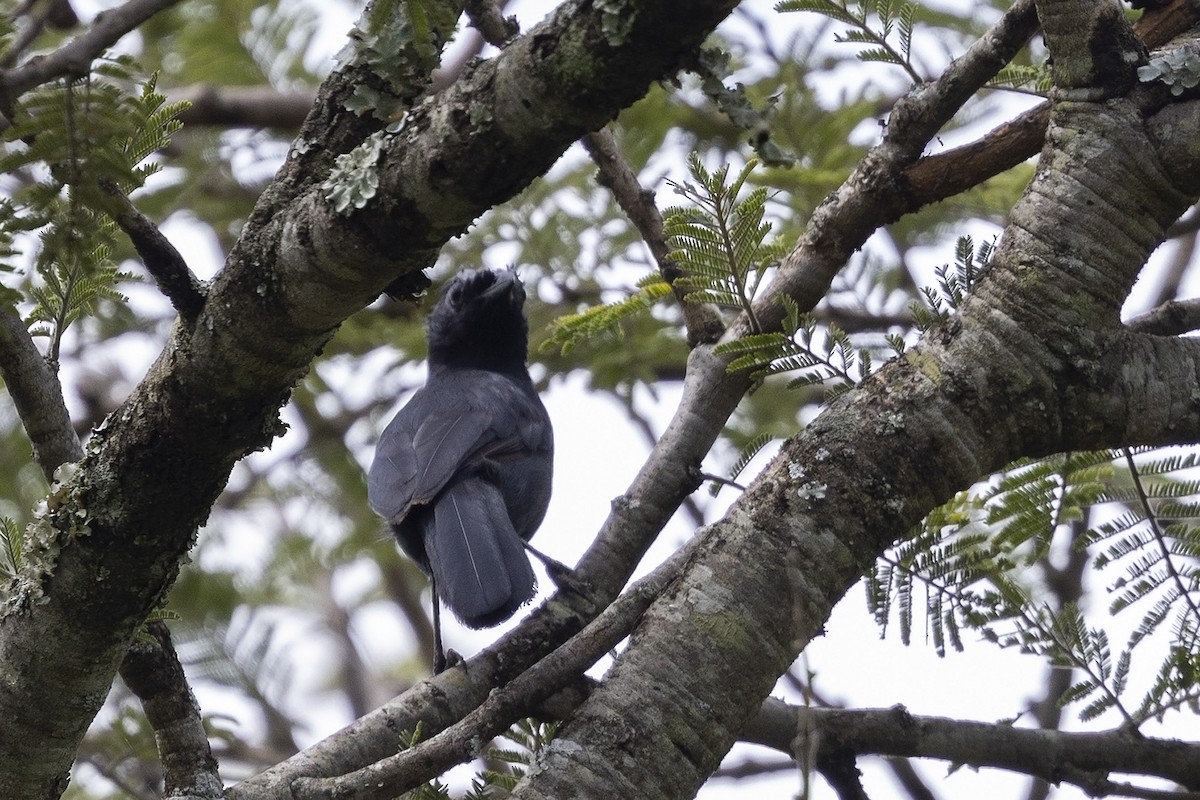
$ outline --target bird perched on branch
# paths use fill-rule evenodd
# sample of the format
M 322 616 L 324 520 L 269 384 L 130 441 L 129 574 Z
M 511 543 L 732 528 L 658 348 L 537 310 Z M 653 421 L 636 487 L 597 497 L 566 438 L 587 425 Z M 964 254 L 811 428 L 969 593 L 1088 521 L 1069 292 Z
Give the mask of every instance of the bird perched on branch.
M 434 590 L 435 672 L 446 667 L 441 641 L 438 597 L 469 628 L 491 627 L 507 619 L 535 595 L 536 580 L 525 550 L 529 539 L 541 523 L 550 499 L 553 449 L 551 422 L 526 369 L 528 326 L 523 309 L 526 291 L 512 270 L 462 272 L 446 288 L 427 323 L 429 375 L 425 386 L 418 390 L 382 432 L 369 474 L 368 497 L 371 507 L 388 521 L 401 548 L 429 574 Z

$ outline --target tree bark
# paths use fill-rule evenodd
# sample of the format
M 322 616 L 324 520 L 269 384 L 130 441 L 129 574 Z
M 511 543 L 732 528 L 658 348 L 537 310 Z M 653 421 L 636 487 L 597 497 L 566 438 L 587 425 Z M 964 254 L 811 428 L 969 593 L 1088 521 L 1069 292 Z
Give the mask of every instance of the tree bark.
M 513 793 L 518 798 L 597 797 L 690 798 L 713 770 L 780 675 L 823 626 L 834 604 L 876 558 L 936 504 L 1019 456 L 1124 445 L 1194 442 L 1200 434 L 1200 412 L 1194 394 L 1200 350 L 1193 341 L 1156 339 L 1122 330 L 1118 311 L 1139 271 L 1170 225 L 1195 199 L 1194 172 L 1194 116 L 1175 126 L 1153 118 L 1147 126 L 1132 95 L 1139 54 L 1116 3 L 1057 1 L 1037 4 L 1054 60 L 1058 91 L 1037 173 L 1016 209 L 987 275 L 957 319 L 929 333 L 915 349 L 830 406 L 808 429 L 791 440 L 722 521 L 710 528 L 683 578 L 653 605 L 612 669 Z M 889 128 L 911 122 L 894 114 Z
M 51 799 L 61 794 L 76 746 L 104 697 L 132 636 L 148 612 L 162 603 L 191 544 L 238 458 L 267 445 L 282 428 L 276 413 L 343 318 L 371 302 L 389 282 L 429 265 L 439 248 L 487 208 L 513 195 L 541 173 L 580 135 L 601 125 L 679 65 L 735 4 L 732 0 L 693 3 L 681 18 L 676 4 L 659 0 L 598 9 L 589 3 L 568 3 L 520 42 L 410 113 L 408 125 L 389 139 L 379 166 L 381 193 L 367 207 L 344 217 L 332 211 L 321 185 L 337 155 L 351 150 L 385 123 L 344 108 L 357 85 L 372 78 L 362 66 L 341 70 L 326 81 L 289 160 L 263 196 L 193 324 L 177 323 L 162 354 L 130 397 L 92 436 L 76 476 L 55 497 L 39 521 L 24 564 L 24 582 L 0 620 L 0 658 L 6 678 L 0 701 L 7 734 L 0 746 L 0 796 Z M 623 10 L 620 36 L 605 28 L 602 14 Z

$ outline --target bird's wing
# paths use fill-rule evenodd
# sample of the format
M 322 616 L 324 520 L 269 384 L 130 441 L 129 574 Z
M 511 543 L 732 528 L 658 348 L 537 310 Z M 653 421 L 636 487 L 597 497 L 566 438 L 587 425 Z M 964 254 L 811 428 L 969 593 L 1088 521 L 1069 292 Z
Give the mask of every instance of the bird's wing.
M 544 412 L 538 403 L 534 408 L 523 391 L 510 380 L 495 373 L 471 370 L 443 376 L 422 389 L 402 408 L 380 437 L 368 481 L 368 500 L 376 512 L 395 523 L 414 505 L 430 502 L 463 465 L 485 458 L 498 458 L 547 446 L 549 424 L 539 424 Z

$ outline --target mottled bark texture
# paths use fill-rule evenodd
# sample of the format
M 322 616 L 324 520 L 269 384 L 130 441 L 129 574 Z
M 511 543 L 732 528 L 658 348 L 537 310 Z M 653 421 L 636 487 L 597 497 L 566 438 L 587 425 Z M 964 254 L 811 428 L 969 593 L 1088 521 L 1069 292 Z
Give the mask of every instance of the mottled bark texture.
M 120 667 L 120 677 L 139 700 L 147 719 L 154 731 L 164 775 L 164 800 L 220 800 L 223 796 L 222 782 L 207 737 L 199 707 L 188 684 L 165 622 L 157 620 L 147 623 L 131 645 Z
M 534 797 L 688 797 L 712 769 L 777 676 L 820 628 L 831 606 L 879 552 L 937 501 L 1018 454 L 1129 442 L 1185 441 L 1197 437 L 1194 385 L 1196 354 L 1188 342 L 1129 335 L 1117 326 L 1118 285 L 1126 289 L 1166 224 L 1186 205 L 1195 186 L 1172 186 L 1161 163 L 1194 173 L 1192 117 L 1161 123 L 1170 108 L 1145 124 L 1135 109 L 1154 105 L 1145 98 L 1137 102 L 1060 107 L 1048 152 L 1046 161 L 986 284 L 959 321 L 935 332 L 910 356 L 835 405 L 810 431 L 793 441 L 729 516 L 709 531 L 678 588 L 658 602 L 601 689 L 585 703 L 517 794 Z M 781 314 L 775 295 L 786 292 L 806 309 L 820 300 L 841 263 L 879 226 L 916 207 L 903 176 L 939 128 L 1032 31 L 1033 3 L 1017 2 L 999 25 L 932 86 L 921 87 L 902 101 L 881 143 L 814 215 L 808 230 L 755 310 L 759 320 L 778 325 Z M 578 569 L 604 600 L 619 583 L 694 480 L 697 464 L 749 383 L 744 375 L 730 375 L 708 347 L 691 354 L 681 408 Z M 493 649 L 422 686 L 263 777 L 234 790 L 237 797 L 288 797 L 288 776 L 341 774 L 377 760 L 399 730 L 423 718 L 431 735 L 478 701 L 489 682 L 512 672 L 546 618 L 539 612 Z M 1090 219 L 1092 197 L 1074 195 L 1076 181 L 1099 183 L 1101 225 Z M 1076 248 L 1075 239 L 1111 237 L 1106 246 Z M 1070 256 L 1104 249 L 1095 265 Z M 1053 174 L 1051 164 L 1075 174 Z
M 622 12 L 628 35 L 612 38 L 603 30 L 601 10 L 587 2 L 567 3 L 539 28 L 440 96 L 422 102 L 402 131 L 389 139 L 381 164 L 381 194 L 363 210 L 350 216 L 335 216 L 320 188 L 334 157 L 353 148 L 383 124 L 345 111 L 344 104 L 366 67 L 337 72 L 321 90 L 298 147 L 262 198 L 224 268 L 208 289 L 204 307 L 191 324 L 177 324 L 163 352 L 142 382 L 91 440 L 76 476 L 60 494 L 46 516 L 48 536 L 29 553 L 25 590 L 0 619 L 0 659 L 4 677 L 0 708 L 6 734 L 0 745 L 0 797 L 58 798 L 78 742 L 102 701 L 127 646 L 147 613 L 162 602 L 195 535 L 238 458 L 269 443 L 280 429 L 277 412 L 340 321 L 375 298 L 386 284 L 429 264 L 439 248 L 490 206 L 511 196 L 544 170 L 580 135 L 604 123 L 678 65 L 734 6 L 735 2 L 693 2 L 684 16 L 673 2 L 608 3 L 605 13 Z
M 1035 456 L 1066 449 L 1195 441 L 1200 435 L 1200 408 L 1195 393 L 1200 350 L 1194 341 L 1157 339 L 1123 330 L 1119 323 L 1120 304 L 1164 231 L 1195 199 L 1195 166 L 1194 131 L 1146 122 L 1128 94 L 1139 53 L 1114 3 L 1051 1 L 1038 4 L 1055 65 L 1063 87 L 1051 113 L 1047 141 L 1034 179 L 1013 214 L 989 273 L 956 321 L 930 333 L 914 350 L 835 403 L 804 432 L 791 440 L 723 521 L 712 527 L 683 579 L 653 606 L 611 672 L 575 714 L 513 796 L 521 798 L 689 798 L 716 766 L 778 677 L 822 627 L 833 605 L 882 551 L 937 503 L 1018 456 Z

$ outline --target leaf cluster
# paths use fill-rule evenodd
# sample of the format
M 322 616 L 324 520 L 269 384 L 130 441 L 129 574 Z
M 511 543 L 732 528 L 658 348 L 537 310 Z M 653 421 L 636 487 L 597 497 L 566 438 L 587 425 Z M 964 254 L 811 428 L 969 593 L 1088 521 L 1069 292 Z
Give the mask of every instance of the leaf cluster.
M 99 63 L 85 78 L 51 83 L 24 96 L 14 115 L 13 125 L 5 132 L 0 173 L 22 182 L 0 209 L 0 252 L 9 258 L 18 255 L 18 236 L 37 232 L 31 279 L 24 281 L 24 293 L 34 304 L 26 318 L 33 334 L 50 338 L 49 359 L 56 363 L 64 330 L 81 318 L 93 313 L 101 300 L 124 301 L 116 283 L 134 278 L 118 269 L 112 257 L 116 230 L 107 213 L 113 192 L 127 193 L 139 188 L 161 167 L 147 158 L 165 146 L 179 126 L 178 115 L 185 106 L 165 103 L 165 96 L 155 90 L 155 78 L 144 81 L 137 92 L 129 92 L 137 67 L 131 59 L 124 57 Z M 13 303 L 21 295 L 11 286 L 7 299 Z
M 713 352 L 732 358 L 727 368 L 731 371 L 748 370 L 755 379 L 791 372 L 801 373 L 788 382 L 788 388 L 797 388 L 822 384 L 831 398 L 845 392 L 874 371 L 873 358 L 870 348 L 855 346 L 847 333 L 834 323 L 820 329 L 812 313 L 801 314 L 794 300 L 786 296 L 780 296 L 780 301 L 785 309 L 784 328 L 788 333 L 778 331 L 750 334 L 718 345 Z
M 729 164 L 709 171 L 694 153 L 689 159 L 689 172 L 694 182 L 668 182 L 676 193 L 690 201 L 692 205 L 671 207 L 664 212 L 664 236 L 672 249 L 669 257 L 682 274 L 675 279 L 675 287 L 684 291 L 685 302 L 708 303 L 745 312 L 758 330 L 752 304 L 763 277 L 785 252 L 781 244 L 766 241 L 773 227 L 764 218 L 768 189 L 757 187 L 739 199 L 743 188 L 758 162 L 751 160 L 729 181 Z M 543 349 L 557 348 L 565 355 L 582 342 L 599 335 L 620 336 L 624 322 L 651 309 L 671 293 L 671 286 L 655 272 L 638 281 L 636 292 L 618 302 L 588 307 L 556 319 Z
M 753 300 L 766 273 L 787 251 L 781 243 L 767 241 L 773 225 L 763 220 L 769 190 L 760 186 L 739 197 L 758 161 L 752 159 L 727 183 L 730 166 L 725 164 L 710 172 L 695 153 L 689 157 L 689 172 L 694 182 L 669 182 L 676 193 L 689 201 L 689 205 L 671 207 L 664 212 L 664 233 L 672 251 L 670 257 L 683 273 L 675 285 L 685 290 L 687 302 L 709 303 L 745 312 L 755 331 L 762 331 L 753 311 Z
M 915 620 L 922 618 L 938 654 L 945 654 L 947 644 L 961 651 L 964 630 L 973 630 L 992 643 L 1045 657 L 1053 664 L 1077 670 L 1077 678 L 1059 702 L 1083 704 L 1079 716 L 1086 721 L 1114 709 L 1131 729 L 1183 706 L 1196 710 L 1200 701 L 1200 675 L 1197 671 L 1200 633 L 1200 481 L 1193 476 L 1199 463 L 1195 454 L 1155 453 L 1139 462 L 1125 450 L 1063 454 L 1013 465 L 978 491 L 963 493 L 932 512 L 911 536 L 878 561 L 866 580 L 869 605 L 885 633 L 894 612 L 907 644 Z M 1118 653 L 1104 627 L 1089 625 L 1074 601 L 1058 604 L 1032 581 L 1031 568 L 1043 568 L 1063 535 L 1068 549 L 1091 552 L 1091 566 L 1100 571 L 1122 568 L 1120 576 L 1110 587 L 1112 616 L 1141 607 L 1141 618 Z M 1144 653 L 1158 652 L 1157 677 L 1136 704 L 1125 701 L 1132 663 Z M 1156 649 L 1148 644 L 1167 620 L 1171 620 L 1168 645 Z M 1117 509 L 1111 519 L 1092 526 L 1087 522 L 1098 509 Z
M 782 0 L 776 4 L 777 11 L 790 12 L 801 11 L 815 13 L 851 27 L 835 37 L 835 41 L 865 46 L 857 55 L 859 60 L 866 62 L 878 62 L 900 66 L 910 75 L 916 84 L 923 80 L 911 61 L 912 42 L 917 5 L 910 2 L 895 3 L 891 0 L 860 0 L 852 7 L 843 0 Z
M 962 236 L 957 239 L 955 249 L 955 260 L 953 264 L 944 264 L 935 268 L 937 287 L 921 287 L 922 303 L 913 302 L 909 305 L 918 330 L 925 332 L 949 319 L 961 306 L 969 293 L 990 262 L 994 249 L 994 242 L 983 242 L 977 248 L 971 236 Z
M 989 84 L 998 88 L 1005 88 L 1021 90 L 1045 97 L 1053 85 L 1052 76 L 1046 64 L 1023 64 L 1011 63 L 999 71 Z
M 566 357 L 582 342 L 601 336 L 607 336 L 619 339 L 624 338 L 623 323 L 631 317 L 649 311 L 660 301 L 671 293 L 671 286 L 657 273 L 651 273 L 637 282 L 637 291 L 619 301 L 587 307 L 581 311 L 559 317 L 551 324 L 548 338 L 541 343 L 542 350 L 556 348 Z

